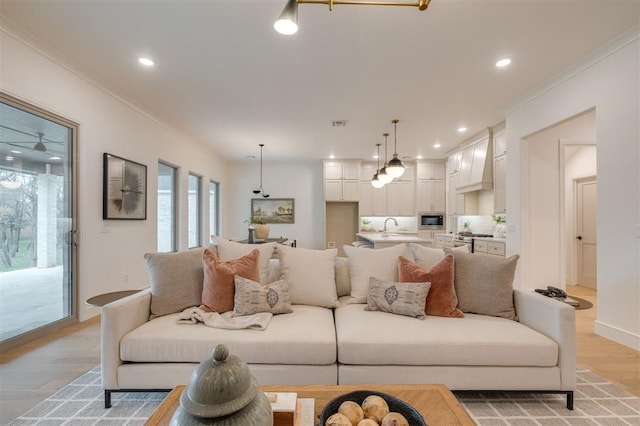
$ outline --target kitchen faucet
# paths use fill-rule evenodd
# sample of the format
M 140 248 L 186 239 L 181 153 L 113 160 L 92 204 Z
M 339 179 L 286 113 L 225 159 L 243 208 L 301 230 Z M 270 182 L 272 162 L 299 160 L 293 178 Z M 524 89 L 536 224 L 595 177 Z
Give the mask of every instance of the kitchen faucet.
M 385 219 L 384 223 L 383 232 L 384 233 L 386 234 L 387 232 L 387 223 L 390 219 L 391 220 L 395 223 L 396 228 L 398 225 L 398 223 L 396 219 L 392 217 Z

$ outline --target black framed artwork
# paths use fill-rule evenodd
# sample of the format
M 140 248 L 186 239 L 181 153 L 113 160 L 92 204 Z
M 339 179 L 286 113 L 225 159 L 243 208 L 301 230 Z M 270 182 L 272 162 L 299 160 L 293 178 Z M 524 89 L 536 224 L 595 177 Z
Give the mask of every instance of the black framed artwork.
M 103 219 L 140 220 L 146 220 L 147 200 L 147 167 L 142 164 L 104 152 L 103 161 Z

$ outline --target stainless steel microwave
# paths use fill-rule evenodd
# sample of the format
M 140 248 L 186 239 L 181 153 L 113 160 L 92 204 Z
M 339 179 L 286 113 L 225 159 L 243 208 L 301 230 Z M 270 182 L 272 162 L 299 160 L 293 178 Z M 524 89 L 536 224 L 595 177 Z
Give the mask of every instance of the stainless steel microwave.
M 445 230 L 445 213 L 433 213 L 421 212 L 418 216 L 418 224 L 420 229 L 433 230 Z

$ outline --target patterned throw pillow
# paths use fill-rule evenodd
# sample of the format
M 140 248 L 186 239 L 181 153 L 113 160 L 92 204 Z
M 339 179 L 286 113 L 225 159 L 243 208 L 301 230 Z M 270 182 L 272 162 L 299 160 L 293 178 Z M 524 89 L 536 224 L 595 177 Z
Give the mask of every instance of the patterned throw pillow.
M 252 280 L 235 275 L 235 285 L 234 308 L 233 316 L 239 316 L 250 315 L 262 312 L 270 312 L 274 314 L 283 314 L 293 312 L 290 302 L 288 288 L 287 284 L 285 280 L 279 280 L 266 285 L 263 285 Z
M 369 290 L 365 310 L 370 311 L 381 311 L 413 317 L 423 320 L 425 317 L 425 306 L 427 297 L 431 284 L 427 282 L 417 283 L 402 283 L 380 280 L 374 277 L 370 277 Z

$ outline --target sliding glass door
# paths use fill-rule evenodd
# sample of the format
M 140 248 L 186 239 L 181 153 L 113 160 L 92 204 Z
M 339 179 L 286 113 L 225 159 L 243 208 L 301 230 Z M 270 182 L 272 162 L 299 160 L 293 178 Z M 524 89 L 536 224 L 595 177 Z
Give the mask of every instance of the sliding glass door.
M 0 348 L 5 349 L 63 326 L 76 320 L 74 281 L 75 249 L 74 145 L 76 125 L 52 114 L 0 93 Z

